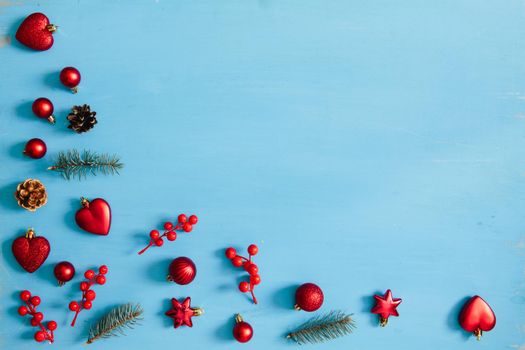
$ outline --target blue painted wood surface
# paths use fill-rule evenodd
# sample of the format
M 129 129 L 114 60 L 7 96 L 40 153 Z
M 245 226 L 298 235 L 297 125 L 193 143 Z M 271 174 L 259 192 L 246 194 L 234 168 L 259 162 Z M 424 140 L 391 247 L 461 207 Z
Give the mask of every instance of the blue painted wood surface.
M 524 3 L 518 0 L 502 1 L 281 1 L 33 1 L 0 1 L 0 224 L 2 239 L 0 279 L 0 348 L 14 350 L 36 348 L 28 321 L 16 315 L 18 291 L 28 289 L 41 296 L 44 315 L 59 322 L 55 349 L 81 349 L 88 325 L 117 303 L 140 302 L 146 311 L 143 325 L 125 336 L 90 345 L 98 349 L 190 348 L 232 349 L 231 330 L 234 313 L 240 312 L 255 328 L 255 337 L 245 349 L 289 349 L 295 346 L 284 341 L 283 334 L 311 315 L 290 311 L 294 286 L 307 281 L 318 283 L 325 291 L 324 311 L 342 309 L 354 313 L 358 328 L 351 336 L 315 347 L 321 349 L 525 349 L 524 225 L 525 169 Z M 121 175 L 68 182 L 45 170 L 59 151 L 74 147 L 120 154 L 126 166 Z M 98 288 L 93 310 L 80 314 L 78 325 L 71 329 L 67 301 L 79 298 L 78 282 L 56 288 L 51 268 L 59 260 L 71 260 L 80 271 L 105 262 L 110 268 L 107 285 Z M 263 281 L 257 292 L 261 305 L 255 306 L 236 289 L 239 272 L 228 266 L 222 250 L 231 245 L 242 249 L 252 242 L 260 246 L 259 264 Z M 10 253 L 11 240 L 31 226 L 51 241 L 52 253 L 43 267 L 32 275 L 23 272 Z M 479 342 L 460 330 L 456 319 L 462 300 L 476 293 L 487 299 L 497 314 L 497 326 Z M 59 27 L 54 47 L 46 52 L 30 52 L 14 40 L 14 32 L 24 16 L 41 10 Z M 113 207 L 114 221 L 109 237 L 94 237 L 77 229 L 73 217 L 80 196 L 106 198 Z M 147 243 L 147 233 L 181 212 L 198 214 L 201 220 L 194 232 L 140 257 L 135 254 Z M 34 214 L 18 208 L 12 195 L 18 182 L 29 177 L 41 178 L 49 190 L 49 203 Z M 163 315 L 171 298 L 188 296 L 207 313 L 194 321 L 194 328 L 173 330 L 169 319 Z M 400 316 L 381 329 L 369 311 L 373 294 L 389 288 L 401 299 Z M 89 103 L 99 116 L 99 124 L 86 135 L 75 135 L 66 128 L 65 116 L 73 104 Z M 184 287 L 164 282 L 168 261 L 179 255 L 192 257 L 199 271 L 195 282 Z M 59 121 L 54 128 L 31 115 L 30 102 L 41 95 L 53 99 Z M 70 64 L 84 74 L 79 94 L 73 96 L 60 86 L 57 72 Z M 35 161 L 21 156 L 24 142 L 33 137 L 43 138 L 49 146 L 48 157 Z

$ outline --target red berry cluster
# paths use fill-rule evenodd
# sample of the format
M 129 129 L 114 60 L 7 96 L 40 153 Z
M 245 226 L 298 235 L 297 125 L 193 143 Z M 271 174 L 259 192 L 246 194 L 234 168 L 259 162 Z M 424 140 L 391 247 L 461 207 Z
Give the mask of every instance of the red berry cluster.
M 158 230 L 152 230 L 149 235 L 150 237 L 150 243 L 143 249 L 137 254 L 141 255 L 148 249 L 152 246 L 162 246 L 164 243 L 163 237 L 165 237 L 170 241 L 175 241 L 177 237 L 177 231 L 182 231 L 188 233 L 192 231 L 194 225 L 196 225 L 198 221 L 198 217 L 196 215 L 192 215 L 188 217 L 184 214 L 180 214 L 177 219 L 178 221 L 176 225 L 171 222 L 164 222 L 164 232 L 162 236 Z
M 249 273 L 250 277 L 249 282 L 245 281 L 240 282 L 238 288 L 243 293 L 250 292 L 254 303 L 257 304 L 257 300 L 254 294 L 254 289 L 256 285 L 260 284 L 261 280 L 259 274 L 259 270 L 257 265 L 252 262 L 252 256 L 255 256 L 258 252 L 258 248 L 255 244 L 251 244 L 247 250 L 249 256 L 248 258 L 238 255 L 235 249 L 231 247 L 227 248 L 225 252 L 226 257 L 231 260 L 232 264 L 236 267 L 243 267 L 245 271 Z
M 106 275 L 108 271 L 108 267 L 105 265 L 101 265 L 98 270 L 98 275 L 93 270 L 89 269 L 83 274 L 87 281 L 80 282 L 80 289 L 82 292 L 82 299 L 80 303 L 76 301 L 72 301 L 69 305 L 69 309 L 76 313 L 71 324 L 72 328 L 75 324 L 77 317 L 81 310 L 85 309 L 88 310 L 92 308 L 92 301 L 96 298 L 96 294 L 91 288 L 93 284 L 97 284 L 102 285 L 106 283 Z
M 38 296 L 32 296 L 28 290 L 25 290 L 20 293 L 20 299 L 25 302 L 27 306 L 23 305 L 18 308 L 19 315 L 23 316 L 27 315 L 31 315 L 32 317 L 30 322 L 33 327 L 40 327 L 41 330 L 38 330 L 34 335 L 34 339 L 38 342 L 42 342 L 46 340 L 53 344 L 54 339 L 53 333 L 57 328 L 57 322 L 52 320 L 47 322 L 47 328 L 42 325 L 42 323 L 44 316 L 42 312 L 37 312 L 36 308 L 41 302 L 41 298 Z

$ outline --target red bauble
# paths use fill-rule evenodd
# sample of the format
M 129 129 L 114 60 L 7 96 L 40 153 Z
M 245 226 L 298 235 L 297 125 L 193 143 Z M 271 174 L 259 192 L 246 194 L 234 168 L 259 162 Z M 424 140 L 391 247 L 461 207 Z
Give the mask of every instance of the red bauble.
M 201 315 L 205 312 L 200 308 L 191 308 L 191 298 L 187 297 L 182 303 L 173 297 L 171 300 L 172 304 L 172 308 L 164 314 L 172 318 L 174 322 L 174 328 L 177 328 L 183 325 L 190 327 L 192 327 L 192 317 Z
M 77 88 L 81 80 L 81 75 L 79 71 L 75 68 L 73 67 L 64 67 L 60 73 L 60 80 L 62 84 L 69 88 L 70 88 L 73 93 L 77 93 L 78 92 L 78 88 Z
M 315 284 L 311 283 L 306 283 L 297 288 L 295 296 L 296 302 L 295 309 L 310 312 L 318 310 L 322 305 L 324 300 L 324 296 L 322 291 L 320 287 Z
M 33 138 L 26 143 L 23 153 L 31 158 L 35 159 L 39 159 L 45 156 L 45 155 L 47 151 L 47 147 L 44 141 L 38 138 Z
M 253 330 L 252 326 L 248 323 L 244 321 L 240 315 L 236 315 L 235 319 L 236 323 L 233 329 L 233 335 L 235 339 L 239 342 L 244 343 L 250 341 L 253 336 Z
M 384 327 L 387 324 L 389 316 L 395 316 L 395 317 L 399 316 L 397 309 L 398 305 L 403 301 L 399 298 L 393 298 L 391 291 L 389 288 L 383 296 L 379 295 L 373 295 L 376 302 L 375 306 L 372 308 L 371 313 L 380 315 L 380 326 Z
M 57 30 L 55 25 L 51 24 L 47 16 L 41 13 L 34 13 L 25 18 L 25 19 L 21 24 L 18 29 L 15 36 L 17 40 L 26 46 L 34 50 L 45 51 L 52 47 L 54 41 L 52 33 Z
M 32 273 L 38 269 L 46 260 L 50 252 L 50 245 L 47 239 L 41 236 L 36 237 L 34 231 L 30 229 L 25 235 L 15 239 L 12 244 L 12 251 L 14 256 L 17 261 L 27 272 Z
M 111 224 L 111 209 L 108 202 L 101 198 L 97 198 L 91 201 L 90 201 L 85 198 L 81 198 L 81 202 L 82 208 L 76 212 L 75 219 L 78 226 L 82 229 L 88 232 L 100 235 L 108 235 Z
M 37 99 L 33 102 L 32 107 L 33 112 L 36 116 L 40 118 L 47 119 L 50 123 L 54 124 L 55 122 L 55 117 L 53 116 L 54 108 L 53 104 L 49 99 L 42 97 Z
M 63 285 L 74 277 L 75 273 L 75 268 L 70 262 L 64 261 L 57 263 L 54 269 L 54 274 L 58 281 L 59 285 Z
M 463 329 L 474 334 L 479 341 L 483 331 L 490 331 L 496 326 L 496 317 L 490 306 L 479 296 L 474 296 L 466 302 L 461 311 L 459 317 L 459 323 Z
M 197 271 L 196 267 L 193 261 L 186 257 L 178 257 L 172 261 L 169 267 L 169 274 L 167 279 L 181 285 L 186 285 L 190 283 L 195 279 Z

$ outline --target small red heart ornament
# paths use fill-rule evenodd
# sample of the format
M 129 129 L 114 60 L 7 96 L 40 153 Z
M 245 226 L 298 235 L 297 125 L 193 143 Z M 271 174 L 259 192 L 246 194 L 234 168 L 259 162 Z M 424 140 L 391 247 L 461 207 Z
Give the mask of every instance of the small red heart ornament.
M 101 235 L 108 235 L 111 224 L 111 209 L 107 201 L 101 198 L 97 198 L 90 201 L 82 197 L 81 202 L 82 208 L 77 211 L 75 217 L 76 222 L 79 227 L 84 230 L 91 233 Z
M 46 260 L 50 252 L 50 245 L 47 239 L 41 236 L 36 237 L 34 232 L 31 228 L 25 235 L 15 239 L 12 244 L 12 251 L 14 256 L 17 261 L 27 272 L 32 273 L 38 269 Z
M 464 330 L 474 333 L 479 341 L 483 331 L 490 331 L 496 326 L 496 317 L 490 306 L 480 297 L 476 295 L 471 298 L 466 302 L 461 311 L 459 317 L 459 323 Z
M 40 51 L 45 51 L 52 47 L 54 40 L 52 33 L 56 30 L 56 26 L 50 23 L 48 17 L 42 13 L 33 13 L 24 19 L 17 31 L 15 36 L 17 40 L 29 48 Z

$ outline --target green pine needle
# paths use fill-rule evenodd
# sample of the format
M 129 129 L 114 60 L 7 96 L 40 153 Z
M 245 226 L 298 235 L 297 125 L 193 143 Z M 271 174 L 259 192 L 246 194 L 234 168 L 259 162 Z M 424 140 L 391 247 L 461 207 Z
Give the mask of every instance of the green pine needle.
M 47 169 L 60 172 L 67 181 L 76 176 L 80 180 L 81 180 L 89 175 L 96 175 L 99 173 L 106 175 L 110 175 L 119 174 L 119 170 L 123 168 L 124 164 L 120 162 L 120 158 L 116 155 L 100 154 L 85 149 L 81 154 L 78 150 L 70 150 L 65 152 L 60 152 L 54 165 Z
M 293 340 L 300 345 L 308 343 L 315 344 L 330 340 L 350 334 L 356 326 L 350 314 L 348 315 L 341 311 L 332 311 L 327 314 L 314 317 L 302 325 L 294 331 L 286 335 L 286 337 Z
M 137 326 L 142 318 L 143 308 L 138 304 L 134 304 L 128 303 L 115 307 L 110 311 L 96 323 L 92 325 L 89 331 L 89 336 L 86 344 L 90 344 L 97 340 L 114 336 L 125 335 L 124 331 L 127 329 L 133 329 L 136 324 Z

